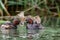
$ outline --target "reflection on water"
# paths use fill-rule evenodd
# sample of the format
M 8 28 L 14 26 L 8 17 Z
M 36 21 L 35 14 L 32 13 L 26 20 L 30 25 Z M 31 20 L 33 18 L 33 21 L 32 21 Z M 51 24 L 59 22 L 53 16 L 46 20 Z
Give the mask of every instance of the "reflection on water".
M 40 33 L 42 30 L 38 29 L 40 30 L 36 29 L 38 30 L 30 30 L 28 29 L 27 31 L 26 27 L 22 26 L 23 27 L 18 27 L 17 31 L 16 29 L 11 29 L 9 32 L 9 34 L 0 34 L 2 39 L 0 40 L 33 40 L 31 39 L 36 38 L 37 39 L 39 37 Z M 34 40 L 35 40 L 36 39 L 34 39 Z

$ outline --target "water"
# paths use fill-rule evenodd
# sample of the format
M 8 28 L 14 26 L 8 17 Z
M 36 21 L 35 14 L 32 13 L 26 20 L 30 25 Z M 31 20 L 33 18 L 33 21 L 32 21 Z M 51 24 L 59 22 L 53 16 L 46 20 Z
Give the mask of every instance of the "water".
M 6 35 L 3 35 L 0 30 L 0 40 L 55 40 L 53 39 L 57 40 L 58 39 L 59 40 L 60 38 L 60 37 L 58 37 L 60 35 L 59 30 L 60 30 L 60 29 L 57 28 L 56 30 L 50 27 L 45 27 L 45 29 L 37 30 L 33 30 L 37 32 L 35 34 L 35 32 L 32 34 L 28 34 L 28 31 L 27 31 L 25 26 L 20 26 L 22 27 L 19 26 L 17 30 L 14 31 L 17 33 L 13 34 L 13 30 L 10 34 Z M 57 34 L 58 32 L 59 34 Z M 30 36 L 30 37 L 29 38 L 29 36 Z M 56 36 L 57 36 L 57 37 L 56 37 Z

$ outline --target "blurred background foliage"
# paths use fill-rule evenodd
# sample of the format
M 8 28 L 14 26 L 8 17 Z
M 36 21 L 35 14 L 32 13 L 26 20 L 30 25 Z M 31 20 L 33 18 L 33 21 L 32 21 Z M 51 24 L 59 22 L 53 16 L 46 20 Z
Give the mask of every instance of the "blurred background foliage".
M 55 11 L 59 16 L 60 14 L 60 0 L 2 0 L 5 6 L 11 15 L 15 15 L 20 12 L 20 11 L 24 11 L 32 7 L 33 8 L 25 13 L 27 16 L 27 14 L 36 15 L 37 14 L 38 16 L 38 13 L 41 17 L 42 16 L 50 14 L 48 15 L 53 14 L 54 14 Z M 15 12 L 18 11 L 19 11 L 19 12 Z M 34 6 L 36 7 L 33 7 Z
M 22 11 L 25 11 L 25 15 L 33 15 L 34 16 L 39 15 L 40 16 L 42 20 L 42 24 L 46 26 L 50 26 L 54 25 L 55 27 L 55 25 L 59 26 L 60 24 L 60 20 L 59 22 L 60 18 L 60 0 L 0 0 L 0 8 L 2 11 L 1 12 L 2 14 L 0 15 L 5 16 L 8 14 L 9 15 L 13 16 L 16 15 Z M 6 13 L 7 13 L 7 14 L 6 14 Z

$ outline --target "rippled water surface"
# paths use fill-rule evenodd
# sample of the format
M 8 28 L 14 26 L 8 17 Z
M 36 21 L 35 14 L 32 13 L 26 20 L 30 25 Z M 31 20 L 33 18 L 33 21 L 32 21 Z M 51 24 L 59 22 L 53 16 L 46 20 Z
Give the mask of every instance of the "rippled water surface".
M 0 32 L 0 40 L 58 40 L 56 39 L 60 40 L 59 37 L 60 39 L 59 35 L 60 35 L 59 29 L 49 28 L 51 27 L 45 27 L 44 29 L 36 30 L 27 30 L 25 26 L 21 26 L 23 27 L 18 27 L 18 29 L 17 30 L 13 30 L 8 34 L 7 35 L 3 34 Z M 29 32 L 32 32 L 32 34 L 27 33 Z

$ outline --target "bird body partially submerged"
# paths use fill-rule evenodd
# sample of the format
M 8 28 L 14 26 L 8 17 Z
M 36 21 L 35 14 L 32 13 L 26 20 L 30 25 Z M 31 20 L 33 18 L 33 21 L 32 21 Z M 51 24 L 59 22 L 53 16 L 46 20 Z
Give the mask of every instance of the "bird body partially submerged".
M 7 37 L 9 36 L 13 36 L 17 34 L 17 25 L 20 23 L 19 20 L 15 19 L 14 18 L 12 22 L 8 21 L 7 21 L 3 24 L 1 26 L 1 31 L 3 35 L 3 36 Z M 4 38 L 5 37 L 3 37 L 3 38 Z

